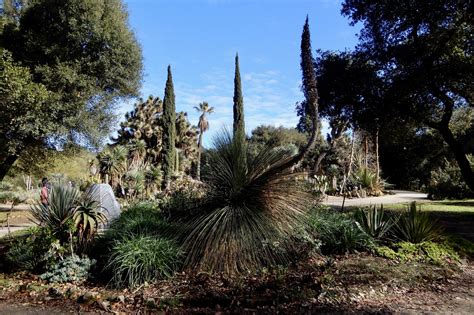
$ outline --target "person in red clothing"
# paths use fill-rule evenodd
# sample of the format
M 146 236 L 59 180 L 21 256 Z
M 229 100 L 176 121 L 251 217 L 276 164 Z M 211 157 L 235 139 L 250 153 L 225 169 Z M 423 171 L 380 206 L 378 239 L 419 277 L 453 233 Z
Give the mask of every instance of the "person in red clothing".
M 42 188 L 40 194 L 40 202 L 44 205 L 42 206 L 48 207 L 49 205 L 49 195 L 48 186 L 48 182 L 47 178 L 43 178 L 42 181 Z

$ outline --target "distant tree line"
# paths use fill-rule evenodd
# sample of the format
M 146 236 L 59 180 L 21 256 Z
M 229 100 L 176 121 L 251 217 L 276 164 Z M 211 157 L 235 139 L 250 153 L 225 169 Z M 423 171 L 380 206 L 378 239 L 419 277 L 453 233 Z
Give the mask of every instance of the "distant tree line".
M 417 180 L 424 184 L 429 180 L 431 171 L 448 160 L 452 160 L 459 168 L 462 178 L 470 189 L 474 192 L 474 173 L 469 156 L 474 153 L 473 141 L 474 137 L 473 92 L 474 73 L 473 20 L 471 1 L 376 1 L 346 0 L 342 7 L 342 14 L 350 18 L 352 25 L 360 22 L 363 26 L 359 36 L 359 43 L 354 51 L 335 52 L 319 51 L 315 63 L 318 86 L 320 115 L 329 122 L 330 130 L 325 147 L 314 160 L 313 169 L 317 172 L 325 156 L 335 149 L 345 133 L 351 130 L 367 135 L 380 154 L 380 160 L 386 177 L 395 184 L 407 187 Z M 297 128 L 306 132 L 308 111 L 306 102 L 301 102 L 296 106 L 300 121 Z

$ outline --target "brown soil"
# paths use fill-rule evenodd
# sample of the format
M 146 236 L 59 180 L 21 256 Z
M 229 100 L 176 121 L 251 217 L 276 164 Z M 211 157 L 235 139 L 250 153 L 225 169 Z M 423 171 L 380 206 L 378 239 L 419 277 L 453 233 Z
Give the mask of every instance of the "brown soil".
M 262 313 L 266 314 L 325 313 L 427 313 L 441 313 L 474 314 L 474 264 L 454 265 L 441 267 L 422 263 L 400 263 L 364 254 L 337 257 L 332 262 L 322 258 L 310 260 L 286 270 L 277 270 L 254 276 L 231 278 L 203 273 L 191 275 L 181 274 L 174 279 L 142 287 L 135 290 L 114 291 L 90 284 L 75 285 L 71 284 L 55 285 L 48 284 L 30 275 L 24 274 L 0 278 L 0 313 L 37 314 L 86 312 L 93 313 L 115 312 L 134 313 L 159 313 L 163 312 L 179 314 L 195 313 L 206 314 L 247 314 Z M 84 293 L 88 293 L 94 298 L 84 302 Z

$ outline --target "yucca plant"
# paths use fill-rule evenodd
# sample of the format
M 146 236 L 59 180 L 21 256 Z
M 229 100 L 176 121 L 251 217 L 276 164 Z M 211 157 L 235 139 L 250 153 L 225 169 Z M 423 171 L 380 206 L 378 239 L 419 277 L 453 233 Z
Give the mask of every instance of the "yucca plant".
M 392 227 L 396 222 L 397 218 L 389 216 L 384 210 L 382 204 L 379 209 L 375 205 L 365 210 L 363 209 L 358 210 L 355 215 L 356 223 L 359 229 L 365 233 L 376 239 L 381 239 L 386 236 Z
M 38 202 L 31 207 L 30 211 L 34 219 L 40 226 L 44 226 L 51 230 L 54 236 L 58 238 L 62 245 L 72 241 L 72 236 L 77 236 L 78 240 L 79 250 L 83 250 L 87 244 L 94 236 L 100 223 L 106 223 L 107 219 L 105 215 L 106 210 L 100 207 L 99 203 L 93 200 L 90 195 L 82 195 L 80 191 L 76 188 L 62 185 L 55 185 L 52 189 L 49 198 L 49 205 L 46 206 Z
M 33 205 L 30 210 L 33 217 L 40 225 L 48 227 L 62 243 L 67 242 L 70 236 L 74 213 L 78 202 L 81 196 L 80 191 L 75 188 L 61 185 L 53 186 L 49 198 L 49 205 L 45 206 L 39 202 Z
M 366 167 L 360 167 L 353 175 L 355 183 L 360 184 L 362 188 L 373 189 L 377 186 L 376 178 L 376 174 L 372 171 Z
M 215 150 L 209 156 L 210 166 L 207 175 L 204 179 L 210 188 L 207 200 L 192 212 L 199 213 L 188 225 L 185 231 L 184 247 L 187 254 L 185 264 L 189 267 L 209 271 L 224 272 L 230 274 L 256 269 L 264 263 L 271 264 L 289 259 L 282 252 L 274 253 L 266 244 L 279 241 L 282 237 L 291 236 L 294 229 L 300 225 L 312 196 L 301 189 L 298 178 L 304 179 L 304 175 L 297 173 L 293 173 L 288 169 L 281 170 L 280 166 L 294 156 L 294 152 L 280 147 L 266 147 L 256 156 L 251 156 L 246 145 L 233 140 L 231 133 L 225 132 L 215 139 Z
M 335 212 L 322 209 L 314 209 L 310 214 L 306 223 L 308 227 L 321 241 L 321 251 L 325 254 L 342 254 L 359 250 L 364 250 L 372 247 L 373 243 L 373 238 L 358 228 L 357 225 L 352 216 L 348 214 Z
M 442 235 L 442 230 L 438 223 L 429 217 L 429 216 L 426 212 L 422 212 L 421 207 L 417 210 L 416 202 L 412 202 L 405 213 L 402 214 L 394 227 L 394 236 L 402 241 L 407 241 L 415 244 L 427 241 L 432 241 L 437 239 Z

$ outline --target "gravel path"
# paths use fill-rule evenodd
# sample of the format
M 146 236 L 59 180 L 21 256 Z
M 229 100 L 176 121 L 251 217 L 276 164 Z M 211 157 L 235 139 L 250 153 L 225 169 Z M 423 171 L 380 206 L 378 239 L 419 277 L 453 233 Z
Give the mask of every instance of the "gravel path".
M 422 201 L 427 200 L 427 194 L 408 191 L 396 190 L 392 190 L 392 194 L 379 197 L 355 198 L 350 199 L 346 197 L 345 203 L 345 207 L 358 206 L 377 205 L 384 204 L 407 203 L 414 201 Z M 322 203 L 337 208 L 341 207 L 343 201 L 343 197 L 328 196 Z M 27 228 L 32 226 L 29 221 L 23 222 L 27 224 L 19 224 L 15 226 L 11 226 L 11 232 L 12 232 Z M 6 235 L 8 232 L 6 227 L 0 227 L 0 238 Z M 28 206 L 19 205 L 14 209 L 19 210 L 28 209 Z M 2 208 L 1 204 L 0 208 Z
M 383 204 L 409 203 L 413 201 L 427 201 L 427 194 L 409 191 L 395 190 L 391 190 L 393 194 L 389 194 L 379 197 L 355 198 L 350 199 L 346 197 L 345 203 L 345 207 L 358 206 L 378 205 Z M 343 201 L 343 197 L 328 196 L 322 203 L 333 207 L 341 207 Z

